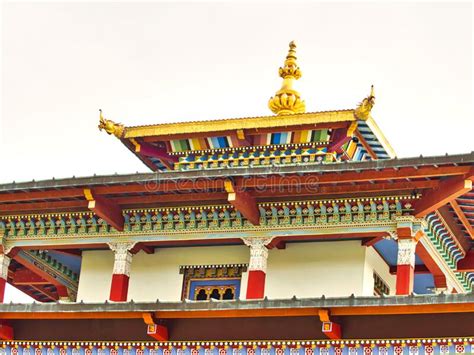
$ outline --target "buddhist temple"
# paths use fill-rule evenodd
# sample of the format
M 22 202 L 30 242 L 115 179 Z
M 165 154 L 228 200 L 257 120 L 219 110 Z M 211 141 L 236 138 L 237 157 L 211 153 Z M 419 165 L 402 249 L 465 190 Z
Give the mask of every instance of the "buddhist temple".
M 120 143 L 147 166 L 150 172 L 119 175 L 79 177 L 0 184 L 0 355 L 305 355 L 328 354 L 435 354 L 474 353 L 474 191 L 474 153 L 424 157 L 415 151 L 412 158 L 399 158 L 371 115 L 377 91 L 372 87 L 354 99 L 354 106 L 330 111 L 306 112 L 305 100 L 312 100 L 298 91 L 298 81 L 304 77 L 298 64 L 296 43 L 292 42 L 278 72 L 283 83 L 268 100 L 269 116 L 130 126 L 100 111 L 99 129 L 110 136 L 110 144 Z M 33 297 L 34 304 L 3 303 L 6 283 Z

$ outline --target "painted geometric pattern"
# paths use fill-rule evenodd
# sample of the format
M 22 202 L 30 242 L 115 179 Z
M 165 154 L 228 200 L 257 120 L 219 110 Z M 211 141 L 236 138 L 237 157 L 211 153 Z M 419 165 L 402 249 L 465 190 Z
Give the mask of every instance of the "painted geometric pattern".
M 419 339 L 369 340 L 304 341 L 237 341 L 215 342 L 66 342 L 43 342 L 5 341 L 0 344 L 0 355 L 340 355 L 363 355 L 368 354 L 391 355 L 404 354 L 408 355 L 441 354 L 472 354 L 474 350 L 474 338 L 452 338 L 450 339 Z
M 175 170 L 211 169 L 215 168 L 232 167 L 246 167 L 272 165 L 283 165 L 307 163 L 315 163 L 332 162 L 334 158 L 333 154 L 327 155 L 327 147 L 313 147 L 299 147 L 295 149 L 280 147 L 259 149 L 259 147 L 251 147 L 254 149 L 229 151 L 199 154 L 194 154 L 179 158 L 179 162 L 175 164 Z
M 184 139 L 176 140 L 171 140 L 170 143 L 173 152 L 180 152 L 197 150 L 214 149 L 232 147 L 232 141 L 231 137 L 227 136 L 221 137 L 197 138 Z
M 357 143 L 352 140 L 348 142 L 342 147 L 350 161 L 362 161 L 369 160 L 371 159 L 366 150 L 361 144 L 362 143 L 358 142 Z
M 267 228 L 290 226 L 294 228 L 315 225 L 329 224 L 392 221 L 398 216 L 409 215 L 413 209 L 410 200 L 417 198 L 412 196 L 378 198 L 327 200 L 296 202 L 259 203 L 260 217 L 260 226 L 255 227 L 230 205 L 220 205 L 130 210 L 123 210 L 125 222 L 124 233 L 136 232 L 146 234 L 146 232 L 179 232 L 185 230 L 203 230 Z M 23 236 L 54 237 L 60 235 L 70 235 L 76 237 L 82 235 L 121 234 L 103 220 L 90 212 L 80 212 L 76 213 L 14 216 L 6 216 L 0 217 L 0 232 L 4 232 L 7 238 L 19 238 Z
M 435 213 L 432 213 L 425 218 L 428 223 L 428 227 L 425 229 L 425 233 L 436 248 L 437 250 L 449 266 L 453 269 L 455 269 L 458 261 L 464 256 L 458 245 L 454 240 L 454 237 L 448 231 Z M 463 285 L 467 292 L 474 288 L 474 273 L 462 273 L 456 272 L 455 274 L 457 278 Z
M 327 142 L 330 138 L 330 132 L 327 128 L 322 130 L 308 130 L 291 132 L 282 132 L 263 134 L 253 136 L 253 141 L 255 145 L 275 145 L 296 143 Z M 221 136 L 223 137 L 194 138 L 174 140 L 169 141 L 173 152 L 193 151 L 211 149 L 217 149 L 233 147 L 232 137 L 228 136 Z
M 378 159 L 389 159 L 390 157 L 389 155 L 370 128 L 365 121 L 358 121 L 358 129 L 361 134 L 372 150 L 377 156 Z

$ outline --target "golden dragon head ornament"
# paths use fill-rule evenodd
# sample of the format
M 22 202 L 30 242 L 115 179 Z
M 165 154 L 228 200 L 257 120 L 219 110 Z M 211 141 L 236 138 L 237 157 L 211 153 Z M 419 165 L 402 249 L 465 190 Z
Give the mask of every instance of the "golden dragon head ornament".
M 370 117 L 370 113 L 375 103 L 374 88 L 372 84 L 370 95 L 364 99 L 359 104 L 355 110 L 354 113 L 357 119 L 365 121 Z
M 117 138 L 121 138 L 123 134 L 124 130 L 124 126 L 121 124 L 116 123 L 112 120 L 104 119 L 102 112 L 102 110 L 99 110 L 100 114 L 100 119 L 98 127 L 100 131 L 105 130 L 109 135 L 114 134 Z

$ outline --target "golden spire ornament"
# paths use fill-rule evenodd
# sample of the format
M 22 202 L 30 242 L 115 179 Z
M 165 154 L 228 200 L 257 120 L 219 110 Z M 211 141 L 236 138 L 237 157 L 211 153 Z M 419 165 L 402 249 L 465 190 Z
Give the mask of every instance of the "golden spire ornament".
M 301 98 L 299 92 L 293 89 L 293 82 L 301 77 L 301 72 L 296 61 L 296 45 L 293 40 L 289 45 L 290 48 L 283 67 L 279 67 L 279 76 L 284 79 L 281 89 L 276 92 L 275 96 L 271 97 L 268 103 L 270 110 L 277 115 L 283 115 L 300 113 L 304 113 L 306 109 L 305 106 L 305 102 Z

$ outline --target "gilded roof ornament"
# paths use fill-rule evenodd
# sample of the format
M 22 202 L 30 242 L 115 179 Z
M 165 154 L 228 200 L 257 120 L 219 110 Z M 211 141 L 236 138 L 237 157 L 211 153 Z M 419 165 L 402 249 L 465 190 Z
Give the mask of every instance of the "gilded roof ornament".
M 112 120 L 104 119 L 102 112 L 102 110 L 98 110 L 100 111 L 100 121 L 98 126 L 99 130 L 100 130 L 104 129 L 109 135 L 114 134 L 117 138 L 121 138 L 123 134 L 124 130 L 124 126 L 121 124 L 116 123 Z
M 370 113 L 375 103 L 374 88 L 372 84 L 370 95 L 364 99 L 362 101 L 355 110 L 354 115 L 355 113 L 356 118 L 365 121 L 370 117 Z
M 277 115 L 283 115 L 299 113 L 304 113 L 306 109 L 305 106 L 305 102 L 301 100 L 300 93 L 293 89 L 293 83 L 301 77 L 302 73 L 296 62 L 296 45 L 293 40 L 289 45 L 290 48 L 283 67 L 279 67 L 279 76 L 284 79 L 281 89 L 276 92 L 275 96 L 271 97 L 268 103 L 270 110 Z

